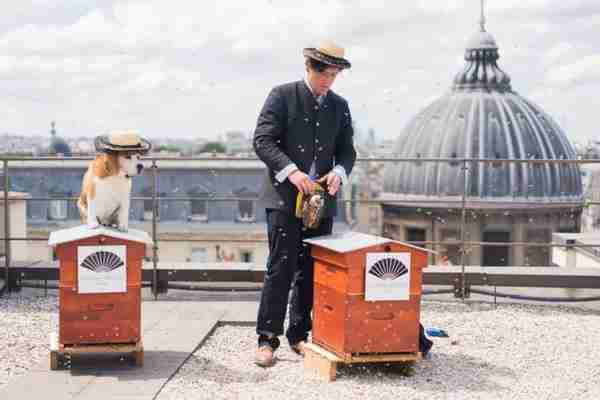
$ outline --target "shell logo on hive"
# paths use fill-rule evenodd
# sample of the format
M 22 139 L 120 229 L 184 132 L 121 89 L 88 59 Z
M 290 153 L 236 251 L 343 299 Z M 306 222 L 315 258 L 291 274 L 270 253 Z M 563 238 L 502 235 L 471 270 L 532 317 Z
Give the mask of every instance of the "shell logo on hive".
M 81 267 L 85 268 L 93 272 L 100 273 L 109 272 L 121 267 L 124 265 L 124 261 L 116 254 L 112 252 L 108 251 L 99 251 L 89 255 L 85 258 L 81 264 Z
M 380 260 L 373 264 L 368 273 L 382 280 L 395 280 L 408 273 L 408 269 L 401 261 L 396 258 L 385 258 Z

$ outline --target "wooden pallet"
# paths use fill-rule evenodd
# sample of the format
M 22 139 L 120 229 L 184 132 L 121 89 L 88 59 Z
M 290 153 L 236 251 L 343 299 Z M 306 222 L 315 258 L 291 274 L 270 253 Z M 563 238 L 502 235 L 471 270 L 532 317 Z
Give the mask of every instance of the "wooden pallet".
M 422 357 L 420 352 L 406 353 L 372 354 L 347 354 L 341 357 L 313 343 L 308 343 L 304 345 L 305 354 L 304 357 L 304 365 L 306 370 L 316 371 L 318 375 L 328 382 L 334 381 L 336 378 L 338 364 L 370 363 L 413 363 L 419 361 Z
M 97 344 L 71 345 L 65 345 L 59 344 L 57 335 L 52 334 L 50 341 L 50 370 L 56 370 L 63 369 L 68 367 L 72 355 L 91 354 L 128 354 L 131 361 L 137 366 L 143 366 L 144 354 L 143 345 L 141 340 L 136 343 L 119 343 Z

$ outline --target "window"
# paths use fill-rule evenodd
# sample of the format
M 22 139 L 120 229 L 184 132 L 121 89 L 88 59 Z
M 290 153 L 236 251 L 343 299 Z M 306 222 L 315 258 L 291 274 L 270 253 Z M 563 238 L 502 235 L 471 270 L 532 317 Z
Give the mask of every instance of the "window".
M 235 219 L 238 222 L 255 222 L 255 207 L 254 200 L 258 194 L 250 190 L 245 186 L 233 192 L 234 196 L 241 199 L 237 201 L 238 203 L 237 211 Z M 243 199 L 248 197 L 248 200 Z
M 66 220 L 68 213 L 68 204 L 67 200 L 51 200 L 49 204 L 48 213 L 48 218 L 52 220 Z
M 406 241 L 409 242 L 425 242 L 426 240 L 426 229 L 410 227 L 406 228 Z M 425 244 L 421 243 L 413 243 L 418 246 L 422 246 Z
M 460 265 L 461 263 L 460 244 L 448 244 L 444 243 L 442 251 L 447 255 L 451 263 L 455 265 Z M 442 238 L 441 239 L 442 242 L 453 242 L 461 240 L 460 230 L 442 230 L 441 233 Z
M 498 243 L 509 243 L 511 240 L 511 233 L 504 231 L 484 231 L 482 234 L 483 242 L 496 243 L 495 245 L 482 245 L 482 266 L 489 266 L 493 267 L 500 266 L 506 266 L 510 265 L 511 259 L 511 250 L 509 246 L 498 245 Z
M 195 262 L 204 262 L 202 263 L 208 262 L 208 256 L 207 249 L 205 248 L 193 248 L 192 251 L 190 261 Z
M 194 221 L 208 221 L 208 208 L 206 200 L 195 199 L 191 201 L 191 212 L 190 219 Z
M 400 231 L 398 226 L 393 224 L 385 223 L 383 225 L 383 232 L 385 237 L 388 237 L 392 239 L 399 240 L 400 240 Z
M 153 191 L 152 187 L 146 187 L 142 192 L 142 196 L 146 198 L 143 202 L 143 221 L 152 221 L 153 217 L 153 210 L 154 206 Z M 156 212 L 156 216 L 157 222 L 160 218 L 160 205 L 157 200 Z M 155 195 L 158 197 L 164 196 L 164 194 L 158 193 Z
M 421 166 L 422 164 L 422 162 L 417 160 L 418 161 L 414 161 L 414 165 L 417 166 Z M 419 153 L 418 152 L 415 156 L 416 159 L 420 159 L 421 158 L 421 154 Z
M 566 220 L 561 218 L 560 225 L 558 231 L 560 233 L 580 233 L 580 228 L 579 226 L 581 218 L 581 213 L 572 213 Z M 595 207 L 594 205 L 589 208 Z
M 455 167 L 460 165 L 460 162 L 456 161 L 452 161 L 448 164 L 450 164 L 450 166 Z M 458 157 L 456 152 L 452 152 L 450 158 L 455 159 Z
M 68 200 L 62 199 L 55 199 L 57 200 L 52 200 L 48 203 L 48 207 L 47 214 L 49 220 L 66 220 L 68 217 Z M 71 193 L 67 189 L 59 188 L 54 187 L 48 191 L 49 197 L 65 198 L 71 196 Z
M 215 246 L 216 254 L 216 258 L 217 262 L 231 262 L 235 261 L 235 255 L 233 251 L 232 251 L 228 248 L 224 246 L 217 245 Z
M 194 185 L 187 193 L 190 198 L 190 215 L 188 219 L 191 221 L 208 221 L 208 203 L 207 199 L 209 195 L 208 189 L 202 185 Z
M 550 256 L 548 247 L 540 246 L 527 246 L 525 250 L 525 265 L 530 266 L 546 266 L 550 265 Z M 526 241 L 530 243 L 550 243 L 551 239 L 551 231 L 548 229 L 530 229 L 526 231 Z
M 372 224 L 378 224 L 379 220 L 379 207 L 377 206 L 373 206 L 369 207 L 369 223 Z
M 240 258 L 241 262 L 248 263 L 252 263 L 253 261 L 253 255 L 252 251 L 248 250 L 241 250 L 240 253 Z
M 238 203 L 238 220 L 242 222 L 250 222 L 254 220 L 254 205 L 253 201 L 249 200 L 240 200 Z

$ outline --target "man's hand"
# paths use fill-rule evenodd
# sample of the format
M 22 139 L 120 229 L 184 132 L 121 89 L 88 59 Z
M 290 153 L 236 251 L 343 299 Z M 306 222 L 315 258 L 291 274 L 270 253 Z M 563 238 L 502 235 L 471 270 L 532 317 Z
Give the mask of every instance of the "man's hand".
M 341 184 L 341 179 L 334 171 L 330 172 L 324 177 L 322 179 L 326 181 L 329 194 L 332 196 L 335 196 L 339 189 Z
M 314 190 L 314 184 L 308 175 L 299 170 L 296 170 L 290 174 L 288 178 L 293 185 L 297 188 L 299 192 L 306 194 L 312 193 Z

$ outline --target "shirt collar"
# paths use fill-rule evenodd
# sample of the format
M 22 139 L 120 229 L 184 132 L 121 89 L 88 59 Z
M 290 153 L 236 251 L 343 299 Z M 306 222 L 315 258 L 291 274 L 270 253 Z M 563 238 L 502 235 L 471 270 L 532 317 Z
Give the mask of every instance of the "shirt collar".
M 307 78 L 304 78 L 304 81 L 306 85 L 319 105 L 322 104 L 322 103 L 327 95 L 327 93 L 326 93 L 322 95 L 316 96 L 313 89 L 310 84 Z

